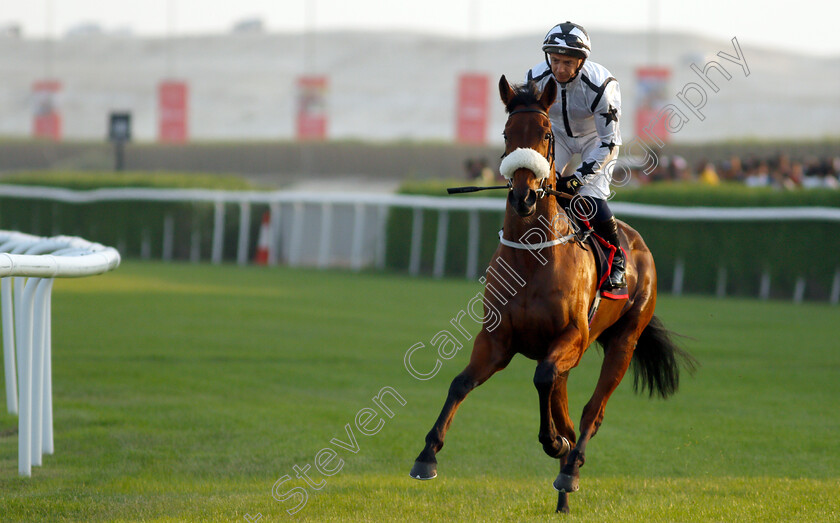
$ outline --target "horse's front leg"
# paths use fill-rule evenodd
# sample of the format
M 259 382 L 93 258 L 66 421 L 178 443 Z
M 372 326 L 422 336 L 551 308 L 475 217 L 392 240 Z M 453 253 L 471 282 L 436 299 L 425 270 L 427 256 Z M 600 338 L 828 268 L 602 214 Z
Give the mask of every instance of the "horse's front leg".
M 446 401 L 434 425 L 425 438 L 425 446 L 416 459 L 410 473 L 410 477 L 423 480 L 436 478 L 437 473 L 436 469 L 437 465 L 436 454 L 443 448 L 445 435 L 458 408 L 470 391 L 483 383 L 496 372 L 506 367 L 514 354 L 502 346 L 488 335 L 483 329 L 478 335 L 475 342 L 469 364 L 451 383 Z
M 534 376 L 534 383 L 539 395 L 540 428 L 538 437 L 545 453 L 553 458 L 561 458 L 568 454 L 574 441 L 574 429 L 568 414 L 566 395 L 566 382 L 569 370 L 576 365 L 582 354 L 582 336 L 576 329 L 569 329 L 558 340 L 554 342 L 545 359 L 538 363 Z
M 567 437 L 565 433 L 561 433 L 553 415 L 553 399 L 559 386 L 565 389 L 565 381 L 569 372 L 558 373 L 556 364 L 549 360 L 543 360 L 537 366 L 534 376 L 534 384 L 538 392 L 539 398 L 540 425 L 538 438 L 543 447 L 544 452 L 550 457 L 559 459 L 567 455 L 574 440 Z
M 575 440 L 574 426 L 568 414 L 567 383 L 569 371 L 578 364 L 585 348 L 583 334 L 575 328 L 568 328 L 552 345 L 544 359 L 538 363 L 534 376 L 534 383 L 539 395 L 540 415 L 540 428 L 538 437 L 547 455 L 561 460 L 568 455 Z M 558 494 L 557 512 L 569 513 L 568 493 L 560 490 Z
M 567 382 L 569 371 L 566 371 L 558 376 L 551 394 L 551 410 L 552 416 L 557 432 L 569 442 L 571 446 L 575 445 L 576 440 L 576 436 L 573 423 L 569 415 L 567 391 Z M 564 491 L 559 491 L 556 512 L 569 513 L 570 509 L 568 499 L 568 494 Z M 562 456 L 559 462 L 562 468 L 563 462 Z M 564 457 L 568 453 L 564 453 Z
M 585 463 L 585 451 L 588 441 L 595 435 L 603 420 L 607 401 L 620 383 L 630 364 L 638 335 L 634 331 L 623 335 L 617 336 L 608 342 L 605 348 L 605 354 L 598 382 L 591 398 L 584 408 L 580 426 L 580 436 L 575 446 L 569 454 L 561 471 L 555 480 L 554 485 L 557 490 L 567 492 L 576 492 L 579 488 L 579 468 Z

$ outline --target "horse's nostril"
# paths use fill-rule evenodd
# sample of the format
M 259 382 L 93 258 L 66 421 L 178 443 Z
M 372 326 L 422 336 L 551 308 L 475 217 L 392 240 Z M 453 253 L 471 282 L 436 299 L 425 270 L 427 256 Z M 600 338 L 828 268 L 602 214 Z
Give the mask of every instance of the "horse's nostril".
M 511 190 L 508 194 L 507 199 L 512 208 L 521 216 L 529 216 L 534 212 L 537 195 L 536 191 L 529 188 L 521 191 Z
M 528 196 L 526 197 L 525 202 L 529 207 L 533 206 L 536 202 L 537 196 L 536 191 L 532 190 L 529 190 Z

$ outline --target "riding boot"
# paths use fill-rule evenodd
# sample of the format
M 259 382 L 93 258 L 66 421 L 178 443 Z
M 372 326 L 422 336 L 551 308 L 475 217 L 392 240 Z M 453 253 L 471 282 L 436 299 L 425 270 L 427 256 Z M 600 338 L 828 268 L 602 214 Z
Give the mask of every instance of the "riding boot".
M 595 224 L 595 232 L 606 241 L 616 248 L 608 281 L 606 282 L 606 286 L 611 289 L 616 289 L 626 286 L 625 270 L 626 268 L 626 260 L 620 245 L 618 233 L 618 225 L 613 215 L 609 219 Z

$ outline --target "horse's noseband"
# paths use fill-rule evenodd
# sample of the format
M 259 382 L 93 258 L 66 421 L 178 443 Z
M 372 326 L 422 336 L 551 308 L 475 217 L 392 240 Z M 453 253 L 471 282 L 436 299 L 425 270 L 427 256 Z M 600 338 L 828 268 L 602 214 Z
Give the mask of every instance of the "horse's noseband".
M 532 108 L 523 108 L 514 110 L 509 113 L 508 121 L 514 114 L 525 113 L 537 113 L 549 120 L 549 149 L 545 157 L 548 162 L 551 170 L 553 167 L 553 162 L 555 151 L 555 137 L 549 116 L 547 112 L 543 110 L 531 107 Z M 548 177 L 541 179 L 540 187 L 537 191 L 540 198 L 545 197 L 547 193 L 546 188 Z M 509 190 L 513 188 L 512 179 L 508 179 Z M 501 160 L 508 156 L 509 153 L 505 152 L 501 157 Z

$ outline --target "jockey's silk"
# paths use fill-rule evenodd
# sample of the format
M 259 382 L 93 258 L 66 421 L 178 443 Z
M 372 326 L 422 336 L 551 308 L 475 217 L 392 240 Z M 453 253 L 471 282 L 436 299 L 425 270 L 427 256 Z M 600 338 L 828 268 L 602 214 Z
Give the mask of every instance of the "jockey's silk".
M 561 172 L 574 153 L 581 154 L 582 161 L 574 172 L 584 183 L 580 195 L 609 199 L 612 167 L 605 172 L 605 168 L 617 155 L 621 140 L 619 128 L 619 119 L 621 112 L 621 102 L 619 85 L 606 68 L 594 62 L 587 60 L 575 78 L 565 84 L 557 83 L 558 90 L 557 99 L 550 109 L 549 114 L 556 139 L 555 161 L 557 170 Z M 541 91 L 550 80 L 556 82 L 547 63 L 541 62 L 527 73 L 526 81 L 534 81 Z

